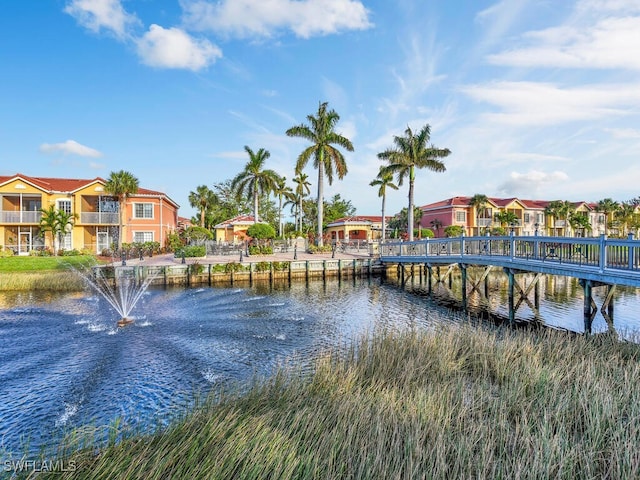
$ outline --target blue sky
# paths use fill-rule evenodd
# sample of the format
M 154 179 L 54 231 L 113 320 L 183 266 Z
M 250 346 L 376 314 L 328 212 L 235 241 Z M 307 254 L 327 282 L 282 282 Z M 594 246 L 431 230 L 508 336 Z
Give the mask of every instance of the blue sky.
M 490 196 L 598 201 L 606 196 L 623 201 L 640 195 L 640 2 L 633 0 L 291 0 L 54 0 L 38 2 L 5 0 L 0 18 L 0 174 L 91 178 L 122 169 L 135 173 L 143 187 L 164 191 L 181 205 L 181 215 L 192 216 L 187 197 L 200 184 L 212 185 L 237 175 L 248 159 L 243 146 L 271 151 L 267 166 L 291 180 L 296 157 L 307 144 L 284 134 L 289 127 L 305 122 L 324 100 L 341 115 L 338 130 L 353 141 L 355 152 L 345 154 L 350 169 L 345 179 L 325 186 L 325 197 L 338 193 L 355 204 L 358 214 L 380 214 L 378 191 L 369 186 L 381 163 L 375 154 L 391 146 L 393 136 L 430 123 L 434 145 L 451 149 L 445 173 L 418 171 L 415 203 L 425 204 L 456 195 L 483 193 Z M 397 213 L 406 203 L 407 185 L 387 197 L 387 213 Z M 316 171 L 307 168 L 315 197 Z

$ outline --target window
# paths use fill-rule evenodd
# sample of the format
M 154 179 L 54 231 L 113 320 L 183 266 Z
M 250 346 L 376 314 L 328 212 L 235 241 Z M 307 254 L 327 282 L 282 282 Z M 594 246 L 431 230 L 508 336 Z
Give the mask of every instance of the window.
M 65 213 L 70 215 L 71 213 L 71 201 L 69 200 L 59 200 L 57 201 L 58 205 L 58 209 L 65 212 Z
M 466 212 L 464 211 L 456 211 L 455 214 L 455 218 L 456 222 L 459 222 L 466 223 Z
M 134 218 L 153 219 L 153 204 L 149 203 L 134 203 Z
M 536 223 L 541 224 L 544 222 L 544 215 L 541 213 L 536 213 Z
M 530 223 L 530 214 L 528 213 L 524 213 L 524 223 Z
M 153 241 L 153 232 L 135 232 L 134 235 L 134 242 L 137 243 L 142 243 L 149 242 Z
M 599 215 L 598 218 L 598 223 L 600 224 L 604 224 L 605 222 L 605 215 Z

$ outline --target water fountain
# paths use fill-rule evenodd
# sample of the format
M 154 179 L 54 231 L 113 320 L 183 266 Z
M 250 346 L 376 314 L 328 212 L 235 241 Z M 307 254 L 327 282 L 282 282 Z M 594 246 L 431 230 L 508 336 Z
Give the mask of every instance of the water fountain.
M 131 316 L 131 312 L 144 293 L 157 275 L 157 271 L 148 273 L 143 281 L 138 281 L 135 269 L 131 268 L 101 267 L 94 267 L 90 273 L 78 270 L 77 271 L 86 281 L 88 285 L 105 299 L 120 316 L 120 318 L 117 322 L 117 327 L 123 327 L 135 322 Z M 113 272 L 113 277 L 106 274 L 106 271 Z

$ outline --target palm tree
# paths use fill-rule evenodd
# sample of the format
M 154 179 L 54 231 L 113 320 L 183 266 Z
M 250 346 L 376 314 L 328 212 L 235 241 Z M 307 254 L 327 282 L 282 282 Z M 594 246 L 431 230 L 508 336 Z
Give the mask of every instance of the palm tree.
M 483 219 L 485 218 L 487 207 L 489 200 L 487 196 L 483 194 L 475 194 L 469 201 L 468 205 L 475 209 L 476 213 L 476 220 L 477 232 L 479 236 L 481 234 L 480 229 L 480 215 L 482 214 Z M 487 227 L 485 224 L 485 231 Z
M 268 194 L 276 189 L 278 180 L 281 178 L 275 171 L 268 169 L 263 170 L 265 161 L 270 157 L 270 152 L 262 148 L 255 152 L 249 147 L 245 146 L 245 150 L 248 154 L 250 158 L 243 171 L 236 176 L 232 181 L 231 188 L 235 193 L 238 198 L 246 194 L 253 199 L 253 205 L 254 223 L 259 223 L 259 199 L 260 195 Z
M 413 240 L 414 193 L 415 173 L 415 168 L 426 168 L 433 171 L 442 172 L 446 170 L 444 163 L 438 159 L 447 157 L 450 153 L 450 149 L 441 149 L 429 144 L 430 136 L 430 127 L 427 123 L 416 135 L 408 126 L 404 136 L 394 136 L 395 148 L 384 151 L 378 154 L 378 158 L 389 162 L 384 170 L 397 175 L 398 185 L 402 185 L 405 177 L 409 177 L 408 212 L 408 240 Z
M 304 197 L 310 193 L 310 182 L 308 182 L 308 175 L 301 172 L 297 170 L 296 175 L 293 179 L 293 182 L 296 183 L 295 194 L 297 201 L 297 209 L 296 220 L 299 221 L 299 227 L 295 226 L 297 231 L 302 232 L 303 227 L 302 223 L 303 215 L 303 210 L 302 206 Z
M 618 233 L 625 236 L 628 232 L 628 228 L 630 223 L 632 222 L 635 211 L 635 207 L 633 204 L 626 202 L 621 202 L 618 207 L 618 209 L 614 212 L 614 216 L 618 223 L 622 226 L 622 231 Z
M 388 187 L 397 191 L 399 187 L 393 183 L 393 175 L 389 172 L 384 172 L 383 167 L 381 167 L 377 177 L 372 181 L 370 182 L 369 186 L 378 186 L 378 196 L 382 198 L 382 206 L 381 210 L 382 216 L 382 226 L 381 239 L 383 242 L 386 238 L 386 223 L 385 212 L 386 190 Z
M 191 191 L 188 197 L 191 208 L 198 208 L 200 213 L 200 226 L 204 228 L 205 226 L 205 217 L 206 213 L 211 207 L 213 205 L 218 202 L 218 198 L 216 194 L 205 185 L 201 185 L 197 187 L 195 192 Z
M 139 181 L 134 175 L 129 172 L 122 170 L 115 172 L 111 172 L 109 177 L 106 182 L 105 186 L 105 190 L 112 195 L 118 197 L 119 207 L 119 234 L 118 241 L 119 247 L 122 247 L 124 239 L 124 215 L 127 197 L 137 193 L 139 186 Z
M 568 223 L 568 219 L 570 215 L 575 209 L 572 203 L 568 201 L 555 200 L 550 202 L 545 209 L 545 215 L 554 217 L 554 231 L 555 229 L 555 220 L 562 221 L 562 236 L 566 236 L 566 227 Z
M 430 222 L 431 227 L 436 231 L 436 237 L 439 237 L 439 231 L 441 227 L 442 229 L 442 221 L 436 218 Z
M 291 187 L 286 184 L 286 177 L 283 176 L 278 179 L 276 187 L 273 192 L 277 197 L 279 201 L 278 214 L 279 234 L 279 238 L 283 236 L 283 225 L 282 218 L 283 200 L 287 201 L 291 201 L 295 199 L 295 196 Z
M 519 222 L 519 218 L 514 212 L 510 211 L 501 211 L 494 214 L 494 219 L 500 223 L 501 227 L 505 227 L 508 225 L 515 225 Z
M 61 244 L 63 235 L 68 232 L 68 227 L 72 225 L 77 216 L 76 214 L 68 213 L 51 205 L 48 209 L 41 209 L 42 215 L 40 225 L 43 233 L 50 232 L 52 241 L 52 247 L 55 255 L 57 255 Z
M 334 169 L 339 179 L 343 179 L 347 172 L 347 166 L 343 154 L 333 145 L 337 145 L 349 151 L 354 151 L 353 145 L 350 140 L 335 131 L 336 125 L 340 117 L 334 110 L 327 111 L 328 102 L 319 103 L 317 116 L 308 115 L 307 119 L 310 125 L 301 124 L 291 128 L 286 131 L 287 136 L 303 138 L 313 143 L 299 155 L 296 165 L 296 171 L 302 171 L 313 156 L 313 166 L 318 169 L 317 228 L 317 243 L 320 247 L 323 242 L 322 238 L 323 230 L 323 181 L 325 174 L 330 186 L 333 181 Z
M 613 220 L 611 215 L 618 209 L 619 203 L 610 198 L 606 198 L 597 202 L 596 211 L 605 214 L 605 234 L 608 234 L 608 229 Z

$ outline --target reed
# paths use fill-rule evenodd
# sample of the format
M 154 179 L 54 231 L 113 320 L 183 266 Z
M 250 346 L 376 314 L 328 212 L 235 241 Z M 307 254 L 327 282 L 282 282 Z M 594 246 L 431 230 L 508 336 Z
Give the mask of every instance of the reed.
M 469 325 L 439 326 L 430 331 L 379 332 L 346 349 L 319 356 L 312 373 L 304 375 L 292 370 L 282 370 L 266 381 L 258 382 L 243 393 L 215 391 L 204 404 L 160 432 L 126 438 L 118 443 L 74 453 L 65 459 L 74 461 L 77 471 L 52 474 L 52 478 L 95 478 L 159 479 L 170 478 L 314 479 L 375 478 L 640 478 L 640 350 L 635 343 L 621 342 L 609 335 L 583 336 L 550 330 L 520 331 Z
M 57 271 L 48 271 L 46 272 L 34 272 L 28 273 L 22 272 L 4 273 L 0 275 L 0 291 L 29 291 L 33 290 L 46 291 L 82 291 L 86 286 L 83 279 L 79 276 L 69 272 Z

